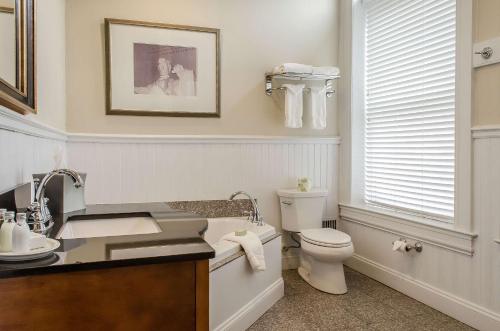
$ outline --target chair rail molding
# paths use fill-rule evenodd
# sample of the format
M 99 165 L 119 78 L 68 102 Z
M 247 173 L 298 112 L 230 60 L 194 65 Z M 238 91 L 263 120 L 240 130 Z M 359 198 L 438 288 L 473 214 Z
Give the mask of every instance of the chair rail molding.
M 42 138 L 60 141 L 66 141 L 68 137 L 67 133 L 63 131 L 42 123 L 33 118 L 35 115 L 24 116 L 7 109 L 0 107 L 0 129 L 23 134 L 38 138 Z
M 472 137 L 475 139 L 499 138 L 500 138 L 500 125 L 482 125 L 480 126 L 476 126 L 472 127 Z
M 187 144 L 191 143 L 198 144 L 226 144 L 230 143 L 249 144 L 255 143 L 266 144 L 271 144 L 276 143 L 281 144 L 285 143 L 312 144 L 329 144 L 340 145 L 340 137 L 334 136 L 322 137 L 324 136 L 313 137 L 307 136 L 280 136 L 236 135 L 143 135 L 121 134 L 99 134 L 77 133 L 68 133 L 68 141 L 71 143 L 114 143 L 132 144 L 142 143 L 163 144 L 167 143 L 182 144 Z

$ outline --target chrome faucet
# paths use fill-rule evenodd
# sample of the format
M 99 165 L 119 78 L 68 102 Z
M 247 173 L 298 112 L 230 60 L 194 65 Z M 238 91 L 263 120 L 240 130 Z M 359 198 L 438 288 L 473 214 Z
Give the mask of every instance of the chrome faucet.
M 55 175 L 66 175 L 73 179 L 75 188 L 83 187 L 84 183 L 81 177 L 76 171 L 68 169 L 57 169 L 46 174 L 40 183 L 36 182 L 35 189 L 35 198 L 29 209 L 30 209 L 30 215 L 28 223 L 32 225 L 32 231 L 36 233 L 45 234 L 51 229 L 54 223 L 47 205 L 48 200 L 45 196 L 45 190 L 48 183 Z
M 238 191 L 234 193 L 229 197 L 230 201 L 234 200 L 235 197 L 239 195 L 244 195 L 248 197 L 251 202 L 253 211 L 252 211 L 250 215 L 251 221 L 252 223 L 256 223 L 259 227 L 264 225 L 264 220 L 258 207 L 257 202 L 250 194 L 244 191 Z

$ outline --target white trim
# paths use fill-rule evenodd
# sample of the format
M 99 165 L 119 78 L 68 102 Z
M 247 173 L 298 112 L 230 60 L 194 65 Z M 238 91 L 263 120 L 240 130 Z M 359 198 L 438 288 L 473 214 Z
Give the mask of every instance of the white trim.
M 472 115 L 472 77 L 473 69 L 472 65 L 473 43 L 473 37 L 472 33 L 473 29 L 473 14 L 472 1 L 468 0 L 457 0 L 456 5 L 456 69 L 455 78 L 456 82 L 455 99 L 455 204 L 454 223 L 456 228 L 472 231 L 472 148 L 471 129 L 472 125 L 471 121 Z
M 340 144 L 340 137 L 323 137 L 271 136 L 232 135 L 133 135 L 129 134 L 125 135 L 119 134 L 90 134 L 72 133 L 67 135 L 69 143 L 116 143 L 143 143 L 147 144 L 162 143 L 186 143 L 207 144 L 254 143 L 268 144 L 277 143 L 299 143 L 308 144 L 312 143 L 317 144 Z
M 359 255 L 355 254 L 345 264 L 354 269 L 386 285 L 411 297 L 460 321 L 480 330 L 489 331 L 500 330 L 500 315 L 464 299 L 458 297 L 448 292 L 443 291 L 424 282 L 416 280 L 402 273 Z
M 352 46 L 352 1 L 339 1 L 340 10 L 339 19 L 340 20 L 339 47 L 339 65 L 340 69 L 343 74 L 343 79 L 339 80 L 338 85 L 338 109 L 343 111 L 338 111 L 339 133 L 342 138 L 342 143 L 339 149 L 339 185 L 338 192 L 340 201 L 350 201 L 351 193 L 351 149 L 351 137 L 352 133 L 351 128 L 351 94 L 353 90 L 351 86 L 352 66 L 352 56 L 351 52 Z
M 10 110 L 0 107 L 0 130 L 3 130 L 20 133 L 27 135 L 36 137 L 61 141 L 67 141 L 67 134 L 63 131 L 41 123 L 36 120 L 29 117 L 18 114 Z
M 61 141 L 93 143 L 143 143 L 147 144 L 162 143 L 172 143 L 219 144 L 240 143 L 272 144 L 274 143 L 317 144 L 340 145 L 340 137 L 336 136 L 323 137 L 279 136 L 225 135 L 144 135 L 122 134 L 101 134 L 79 133 L 69 133 L 49 126 L 27 116 L 20 115 L 8 109 L 0 108 L 0 130 L 10 131 L 24 134 L 36 137 Z
M 475 234 L 458 230 L 451 227 L 447 228 L 445 224 L 440 224 L 407 215 L 402 216 L 385 210 L 381 211 L 371 207 L 340 204 L 340 216 L 342 221 L 353 222 L 362 225 L 398 235 L 404 237 L 418 240 L 437 246 L 470 256 L 473 256 L 473 240 L 478 236 Z
M 225 321 L 212 330 L 215 331 L 245 330 L 249 327 L 261 316 L 269 309 L 280 299 L 284 296 L 284 283 L 283 278 L 280 278 L 272 284 Z
M 472 137 L 475 139 L 499 138 L 500 138 L 500 125 L 485 125 L 483 126 L 476 126 L 472 127 Z

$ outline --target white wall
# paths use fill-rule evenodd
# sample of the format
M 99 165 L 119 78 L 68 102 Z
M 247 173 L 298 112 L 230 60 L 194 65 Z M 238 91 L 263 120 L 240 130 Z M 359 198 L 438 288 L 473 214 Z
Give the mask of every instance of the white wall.
M 72 135 L 68 144 L 68 161 L 70 167 L 87 173 L 86 194 L 87 203 L 119 203 L 161 201 L 227 199 L 232 192 L 244 190 L 254 195 L 258 200 L 266 222 L 280 229 L 280 218 L 279 201 L 275 190 L 282 188 L 296 187 L 297 177 L 307 176 L 311 178 L 315 186 L 326 188 L 330 191 L 328 202 L 327 216 L 337 218 L 337 188 L 338 138 L 249 137 L 239 138 L 227 136 L 187 138 L 163 137 L 153 138 L 135 137 L 111 138 L 104 136 L 78 136 Z
M 65 155 L 66 139 L 65 135 L 56 130 L 50 129 L 43 125 L 28 120 L 21 115 L 7 110 L 0 109 L 0 193 L 19 184 L 30 182 L 32 173 L 38 173 L 50 171 L 55 167 L 55 156 L 59 154 Z
M 424 243 L 424 248 L 421 254 L 402 254 L 391 250 L 392 242 L 400 237 L 397 232 L 374 227 L 344 219 L 340 223 L 340 228 L 351 236 L 355 247 L 355 256 L 347 264 L 357 269 L 454 317 L 482 330 L 497 330 L 500 326 L 500 245 L 500 205 L 498 199 L 500 195 L 500 130 L 488 130 L 485 134 L 477 130 L 474 142 L 473 202 L 474 208 L 473 218 L 474 222 L 473 232 L 479 235 L 473 244 L 474 254 L 470 256 L 450 250 L 428 242 Z M 490 136 L 493 131 L 494 137 Z

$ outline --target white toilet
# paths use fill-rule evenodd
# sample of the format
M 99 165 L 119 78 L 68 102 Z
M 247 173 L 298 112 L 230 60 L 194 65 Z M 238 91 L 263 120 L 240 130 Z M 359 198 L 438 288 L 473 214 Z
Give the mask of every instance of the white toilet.
M 301 241 L 301 252 L 300 265 L 298 271 L 301 277 L 312 286 L 324 292 L 335 294 L 345 294 L 347 290 L 342 262 L 353 254 L 354 250 L 350 236 L 340 231 L 329 228 L 322 228 L 322 219 L 325 202 L 328 191 L 324 190 L 314 189 L 308 192 L 301 192 L 295 189 L 283 189 L 278 191 L 280 199 L 282 218 L 282 228 L 287 231 L 300 233 Z

